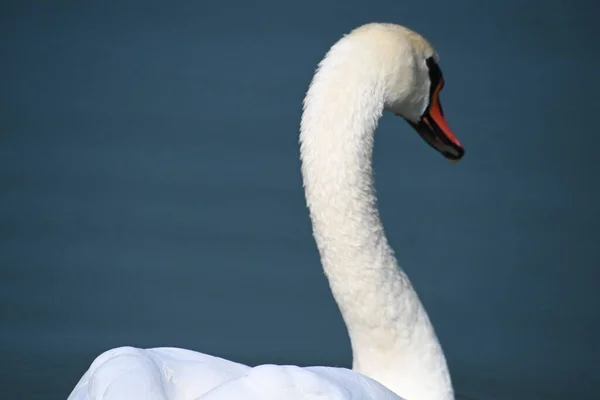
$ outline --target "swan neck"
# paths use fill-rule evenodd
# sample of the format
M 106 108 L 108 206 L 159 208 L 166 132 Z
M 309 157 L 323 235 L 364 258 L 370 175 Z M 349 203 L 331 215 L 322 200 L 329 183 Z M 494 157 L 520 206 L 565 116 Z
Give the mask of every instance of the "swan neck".
M 454 398 L 445 359 L 430 321 L 408 278 L 399 267 L 384 232 L 378 212 L 372 172 L 372 157 L 375 131 L 385 105 L 385 86 L 378 76 L 353 64 L 349 66 L 343 60 L 335 59 L 335 46 L 320 65 L 306 95 L 300 135 L 302 174 L 314 235 L 324 270 L 347 327 L 353 351 L 353 369 L 377 380 L 401 396 L 411 400 L 446 400 Z

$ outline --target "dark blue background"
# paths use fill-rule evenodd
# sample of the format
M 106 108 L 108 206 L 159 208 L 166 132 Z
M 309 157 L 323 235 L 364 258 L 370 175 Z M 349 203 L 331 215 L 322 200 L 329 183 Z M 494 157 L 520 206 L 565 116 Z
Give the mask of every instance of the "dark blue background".
M 447 354 L 457 392 L 475 399 L 540 399 L 593 398 L 597 387 L 600 326 L 598 294 L 599 193 L 597 183 L 599 137 L 598 126 L 598 27 L 592 3 L 539 0 L 535 1 L 357 1 L 164 2 L 160 1 L 3 2 L 0 7 L 0 382 L 3 399 L 65 399 L 93 358 L 107 348 L 123 345 L 185 347 L 250 363 L 284 363 L 350 366 L 351 355 L 345 327 L 329 291 L 311 235 L 300 179 L 297 140 L 302 98 L 317 62 L 335 40 L 359 24 L 375 21 L 400 22 L 422 33 L 438 50 L 446 80 L 443 101 L 448 120 L 468 152 L 461 163 L 452 167 L 431 149 L 401 120 L 386 114 L 378 132 L 375 158 L 380 205 L 390 240 L 425 303 Z

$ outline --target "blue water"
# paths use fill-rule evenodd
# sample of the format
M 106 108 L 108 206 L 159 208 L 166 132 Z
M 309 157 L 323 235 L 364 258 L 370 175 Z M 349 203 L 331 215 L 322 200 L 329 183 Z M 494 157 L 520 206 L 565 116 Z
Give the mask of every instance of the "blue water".
M 386 114 L 377 137 L 375 160 L 381 211 L 391 243 L 426 305 L 446 351 L 457 393 L 473 399 L 592 399 L 598 387 L 597 359 L 600 330 L 597 247 L 600 237 L 599 192 L 597 182 L 599 135 L 595 118 L 598 111 L 599 29 L 590 8 L 558 1 L 450 2 L 353 1 L 251 2 L 143 2 L 2 2 L 0 15 L 0 391 L 6 399 L 65 399 L 93 358 L 105 349 L 122 345 L 185 347 L 249 363 L 284 363 L 350 366 L 351 356 L 346 331 L 321 270 L 305 207 L 299 171 L 297 136 L 302 97 L 318 60 L 340 35 L 365 22 L 386 21 L 405 24 L 425 35 L 439 51 L 446 84 L 442 97 L 446 116 L 468 152 L 462 162 L 452 167 L 428 147 L 402 120 Z

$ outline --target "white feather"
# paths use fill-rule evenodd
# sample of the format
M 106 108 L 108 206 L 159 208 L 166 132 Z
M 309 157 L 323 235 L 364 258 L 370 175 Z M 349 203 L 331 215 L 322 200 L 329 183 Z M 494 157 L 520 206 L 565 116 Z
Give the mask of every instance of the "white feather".
M 320 64 L 305 98 L 300 137 L 303 181 L 314 233 L 325 272 L 348 329 L 353 351 L 353 369 L 264 365 L 253 368 L 212 356 L 176 348 L 139 349 L 128 347 L 114 349 L 98 356 L 70 395 L 69 400 L 129 400 L 304 399 L 376 399 L 449 400 L 454 397 L 445 357 L 426 312 L 408 278 L 400 268 L 386 238 L 378 213 L 372 173 L 372 150 L 377 123 L 384 110 L 388 109 L 409 119 L 416 120 L 427 106 L 430 83 L 425 63 L 427 57 L 438 57 L 430 45 L 419 35 L 401 26 L 389 24 L 369 24 L 358 28 L 335 44 Z

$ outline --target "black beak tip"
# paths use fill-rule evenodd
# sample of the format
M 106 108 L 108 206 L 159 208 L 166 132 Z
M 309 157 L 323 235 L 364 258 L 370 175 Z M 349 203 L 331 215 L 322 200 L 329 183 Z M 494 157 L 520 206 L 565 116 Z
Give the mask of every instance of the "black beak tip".
M 460 147 L 457 146 L 452 149 L 452 151 L 444 151 L 443 154 L 449 161 L 454 162 L 458 162 L 463 157 L 465 152 L 464 148 Z

